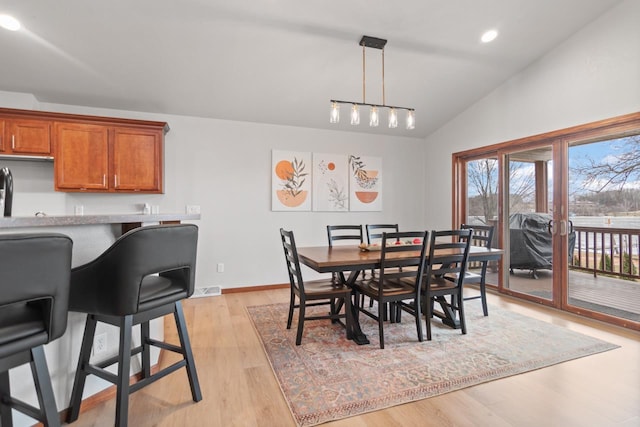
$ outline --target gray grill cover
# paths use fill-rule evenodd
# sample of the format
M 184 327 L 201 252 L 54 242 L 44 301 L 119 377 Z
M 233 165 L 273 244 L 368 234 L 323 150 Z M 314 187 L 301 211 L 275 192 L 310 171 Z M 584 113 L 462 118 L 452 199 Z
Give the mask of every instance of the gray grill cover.
M 517 213 L 510 216 L 510 268 L 521 269 L 551 269 L 552 265 L 552 236 L 549 232 L 548 224 L 552 217 L 550 214 L 540 213 Z M 569 259 L 572 259 L 575 243 L 575 232 L 572 231 L 569 235 Z

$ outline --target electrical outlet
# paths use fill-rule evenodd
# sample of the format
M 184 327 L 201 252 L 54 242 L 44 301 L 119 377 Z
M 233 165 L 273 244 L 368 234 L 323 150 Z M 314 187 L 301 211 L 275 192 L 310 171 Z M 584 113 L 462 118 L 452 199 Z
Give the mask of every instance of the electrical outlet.
M 186 214 L 200 214 L 200 206 L 198 205 L 186 205 Z
M 224 271 L 224 263 L 218 263 L 217 266 L 217 272 L 219 273 L 223 273 Z
M 106 333 L 102 333 L 97 335 L 96 335 L 94 340 L 93 347 L 93 354 L 96 355 L 100 354 L 106 351 L 107 349 L 107 335 Z

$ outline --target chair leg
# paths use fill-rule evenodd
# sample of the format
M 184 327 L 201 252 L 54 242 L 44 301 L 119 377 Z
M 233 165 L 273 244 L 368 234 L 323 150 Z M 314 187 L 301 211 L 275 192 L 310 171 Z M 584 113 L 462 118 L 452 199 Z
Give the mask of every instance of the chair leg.
M 149 321 L 140 323 L 141 340 L 142 352 L 142 372 L 143 378 L 149 378 L 151 375 L 150 346 L 149 342 L 150 334 L 150 330 Z
M 128 422 L 128 404 L 130 388 L 129 382 L 130 378 L 131 346 L 131 342 L 133 322 L 133 315 L 128 315 L 121 318 L 120 325 L 120 330 L 119 351 L 118 362 L 116 402 L 116 427 L 126 427 Z
M 383 313 L 386 312 L 387 306 L 387 304 L 382 304 L 379 300 L 378 307 L 378 322 L 379 334 L 380 348 L 384 350 L 384 335 L 383 326 L 384 322 Z
M 5 427 L 12 427 L 12 410 L 9 406 L 4 404 L 3 401 L 4 396 L 8 397 L 11 395 L 10 386 L 9 375 L 9 371 L 5 371 L 0 373 L 0 426 Z
M 44 348 L 42 345 L 31 349 L 31 369 L 37 394 L 40 410 L 44 418 L 41 420 L 46 427 L 59 427 L 60 423 L 48 368 L 44 352 Z
M 426 326 L 427 340 L 430 341 L 431 339 L 431 321 L 433 309 L 433 301 L 431 297 L 427 294 L 424 299 L 425 305 L 424 303 L 425 309 Z
M 458 308 L 458 315 L 459 317 L 462 334 L 466 334 L 467 333 L 466 328 L 466 324 L 464 312 L 464 308 L 462 290 L 461 288 L 457 298 L 458 305 L 457 310 Z
M 300 345 L 301 343 L 303 331 L 305 315 L 305 302 L 301 300 L 300 302 L 299 309 L 298 323 L 297 330 L 296 341 L 296 345 Z
M 82 343 L 72 391 L 67 419 L 68 424 L 77 420 L 79 415 L 83 392 L 87 375 L 86 367 L 89 362 L 97 322 L 93 315 L 87 315 Z
M 201 392 L 194 359 L 187 328 L 186 326 L 186 322 L 180 300 L 175 303 L 175 319 L 181 345 L 186 363 L 186 368 L 191 390 L 193 401 L 197 402 L 202 400 L 202 393 Z
M 483 312 L 484 316 L 488 316 L 488 309 L 486 297 L 486 290 L 484 277 L 483 279 L 480 283 L 481 301 L 482 302 Z
M 294 310 L 295 302 L 295 295 L 293 291 L 291 289 L 290 298 L 289 310 L 287 324 L 287 329 L 291 328 Z
M 414 307 L 415 312 L 415 319 L 417 331 L 418 338 L 419 342 L 422 342 L 424 338 L 423 339 L 422 326 L 422 321 L 421 316 L 422 318 L 421 309 L 421 303 L 418 298 L 415 302 L 414 300 L 415 308 Z M 401 308 L 399 311 L 402 312 Z

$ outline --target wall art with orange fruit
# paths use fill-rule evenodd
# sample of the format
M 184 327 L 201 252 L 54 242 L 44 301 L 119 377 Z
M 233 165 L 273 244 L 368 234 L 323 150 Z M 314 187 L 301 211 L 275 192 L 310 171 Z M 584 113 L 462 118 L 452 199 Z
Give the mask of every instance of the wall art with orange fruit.
M 303 152 L 280 151 L 272 150 L 272 211 L 288 210 L 307 211 L 311 210 L 311 153 Z
M 313 207 L 313 211 L 380 211 L 382 207 L 381 189 L 382 185 L 382 159 L 377 157 L 369 157 L 354 155 L 314 153 L 272 150 L 272 211 L 309 211 Z

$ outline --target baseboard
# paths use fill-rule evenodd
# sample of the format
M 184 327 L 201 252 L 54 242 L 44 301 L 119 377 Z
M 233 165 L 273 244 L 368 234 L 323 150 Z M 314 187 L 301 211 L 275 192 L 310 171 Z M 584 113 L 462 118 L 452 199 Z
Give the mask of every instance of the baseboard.
M 244 292 L 248 292 L 268 290 L 281 289 L 290 287 L 290 284 L 286 283 L 287 284 L 275 284 L 271 285 L 253 286 L 248 287 L 228 288 L 222 288 L 222 294 L 239 293 Z

